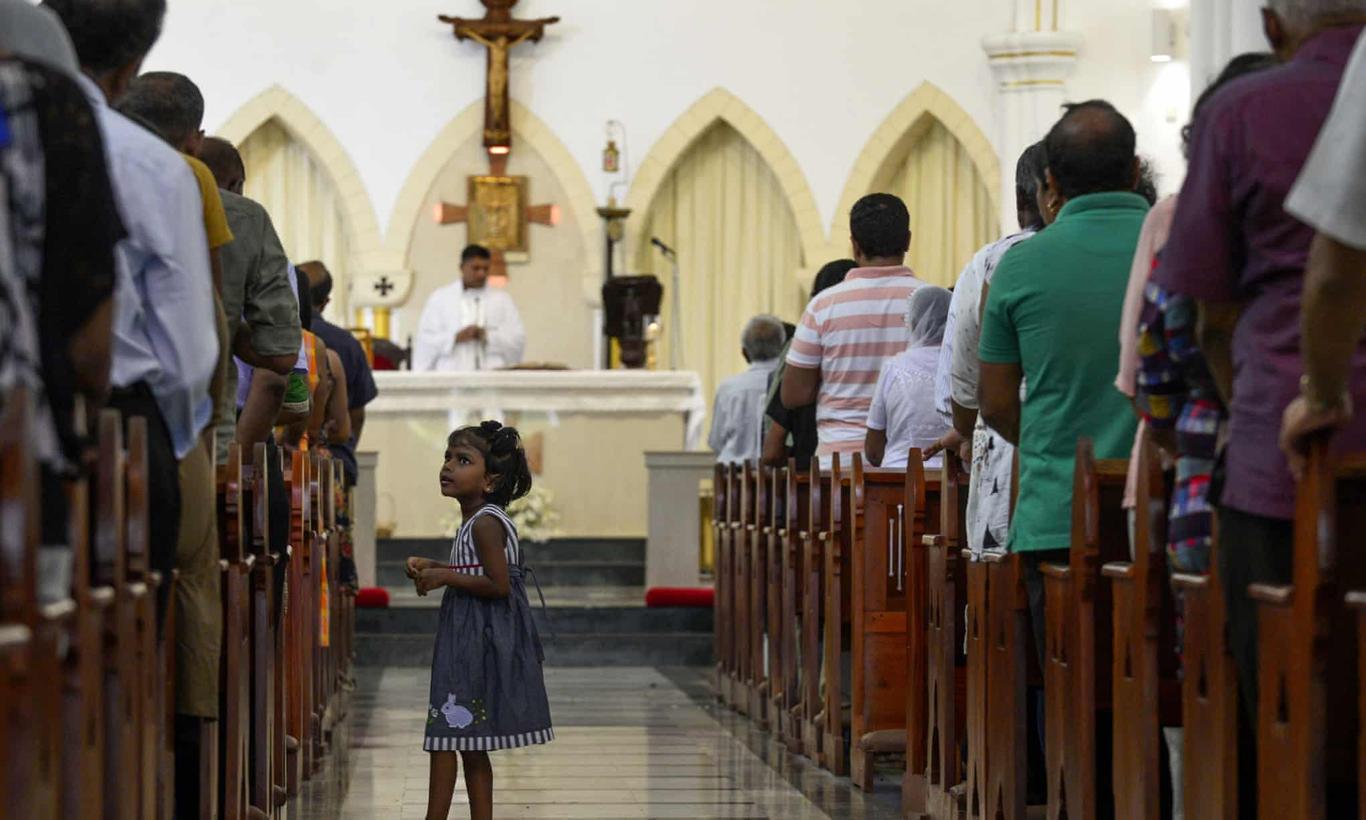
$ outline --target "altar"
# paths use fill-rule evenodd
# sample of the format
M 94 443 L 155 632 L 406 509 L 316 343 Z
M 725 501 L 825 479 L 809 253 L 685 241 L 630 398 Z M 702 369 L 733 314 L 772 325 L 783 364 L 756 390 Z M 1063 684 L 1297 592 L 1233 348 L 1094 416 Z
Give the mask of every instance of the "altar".
M 556 527 L 561 537 L 643 537 L 647 535 L 648 486 L 645 452 L 701 448 L 706 408 L 697 373 L 635 370 L 585 370 L 575 371 L 416 372 L 382 371 L 374 373 L 379 395 L 368 407 L 360 449 L 376 452 L 376 520 L 398 537 L 432 537 L 444 535 L 460 518 L 457 504 L 440 496 L 436 480 L 448 433 L 458 427 L 491 418 L 519 428 L 540 468 L 534 483 L 552 493 L 551 507 L 560 516 Z

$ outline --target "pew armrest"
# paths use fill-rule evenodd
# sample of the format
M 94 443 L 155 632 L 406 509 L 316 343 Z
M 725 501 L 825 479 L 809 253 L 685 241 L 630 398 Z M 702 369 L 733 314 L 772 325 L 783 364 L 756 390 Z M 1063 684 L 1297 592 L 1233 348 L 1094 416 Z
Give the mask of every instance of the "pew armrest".
M 1366 591 L 1361 590 L 1348 592 L 1345 596 L 1345 601 L 1348 606 L 1360 609 L 1366 609 Z
M 64 623 L 74 619 L 78 611 L 77 603 L 70 598 L 66 598 L 39 606 L 39 616 L 42 621 L 48 623 Z
M 0 655 L 22 649 L 32 641 L 32 632 L 28 627 L 20 624 L 2 624 L 0 628 Z
M 799 530 L 797 536 L 800 540 L 804 541 L 809 538 L 809 532 L 805 530 Z
M 987 550 L 982 553 L 980 559 L 984 563 L 993 564 L 1004 563 L 1009 560 L 1010 553 L 994 550 Z
M 1070 577 L 1070 566 L 1048 563 L 1044 563 L 1039 565 L 1039 570 L 1042 575 L 1049 578 L 1062 579 L 1066 579 Z
M 1254 600 L 1260 603 L 1281 606 L 1286 606 L 1290 604 L 1293 596 L 1293 585 L 1252 584 L 1248 588 L 1248 594 Z
M 114 603 L 115 597 L 115 592 L 111 587 L 105 586 L 91 588 L 88 593 L 88 600 L 93 609 L 102 610 L 109 608 Z
M 1206 589 L 1209 585 L 1209 576 L 1189 573 L 1173 573 L 1171 577 L 1173 586 L 1179 589 L 1196 591 Z
M 922 545 L 925 547 L 943 547 L 947 545 L 948 541 L 947 537 L 941 534 L 927 535 L 922 536 Z
M 875 754 L 889 754 L 904 753 L 906 749 L 906 731 L 902 729 L 890 729 L 871 732 L 862 736 L 858 741 L 859 751 Z
M 1133 577 L 1134 571 L 1133 564 L 1128 562 L 1110 562 L 1103 565 L 1101 571 L 1103 576 L 1113 579 L 1129 579 Z

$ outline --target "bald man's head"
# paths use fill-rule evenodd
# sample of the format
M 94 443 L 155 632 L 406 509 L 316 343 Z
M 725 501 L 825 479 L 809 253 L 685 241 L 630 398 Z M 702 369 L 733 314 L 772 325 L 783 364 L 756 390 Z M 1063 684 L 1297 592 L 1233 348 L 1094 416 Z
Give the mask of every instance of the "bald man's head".
M 202 140 L 197 156 L 212 172 L 220 188 L 242 195 L 245 179 L 245 168 L 239 152 L 229 141 L 216 137 L 207 137 Z
M 314 312 L 319 315 L 329 302 L 333 281 L 330 273 L 322 262 L 314 260 L 302 263 L 296 266 L 299 272 L 307 278 Z
M 1137 179 L 1136 135 L 1129 121 L 1108 102 L 1100 99 L 1066 106 L 1066 112 L 1045 138 L 1044 143 L 1050 184 L 1063 199 L 1068 200 L 1087 194 L 1116 191 L 1134 191 Z

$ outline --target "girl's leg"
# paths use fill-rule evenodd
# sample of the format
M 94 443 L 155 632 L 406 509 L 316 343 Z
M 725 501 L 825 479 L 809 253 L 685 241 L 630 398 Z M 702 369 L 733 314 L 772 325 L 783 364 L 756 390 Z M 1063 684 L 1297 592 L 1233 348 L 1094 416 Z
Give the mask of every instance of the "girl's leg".
M 430 753 L 429 803 L 427 813 L 427 820 L 447 820 L 458 772 L 458 758 L 456 752 L 439 751 Z
M 490 759 L 486 751 L 461 752 L 464 764 L 467 791 L 471 812 L 471 820 L 493 820 L 493 772 Z

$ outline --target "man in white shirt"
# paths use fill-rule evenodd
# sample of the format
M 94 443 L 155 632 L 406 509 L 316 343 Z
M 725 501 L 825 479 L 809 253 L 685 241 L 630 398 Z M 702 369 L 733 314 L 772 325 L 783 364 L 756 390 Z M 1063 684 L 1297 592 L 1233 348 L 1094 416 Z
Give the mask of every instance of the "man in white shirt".
M 438 289 L 429 298 L 421 316 L 412 356 L 412 370 L 456 371 L 495 370 L 513 366 L 521 362 L 525 346 L 525 332 L 515 303 L 505 290 L 486 287 L 491 265 L 491 252 L 483 246 L 471 243 L 461 254 L 461 280 Z
M 742 353 L 750 366 L 747 370 L 724 380 L 717 387 L 713 409 L 713 418 L 708 444 L 716 454 L 718 463 L 738 463 L 758 460 L 762 452 L 762 423 L 766 407 L 770 381 L 780 362 L 780 357 L 787 342 L 787 330 L 779 319 L 771 315 L 762 314 L 751 318 L 744 328 L 741 341 Z
M 215 402 L 208 389 L 220 356 L 212 277 L 200 189 L 186 161 L 159 136 L 113 110 L 108 103 L 122 96 L 160 32 L 165 10 L 165 0 L 49 0 L 44 4 L 58 15 L 71 38 L 83 73 L 78 78 L 102 131 L 115 200 L 129 236 L 117 246 L 110 406 L 121 411 L 125 421 L 141 416 L 147 423 L 150 566 L 168 581 L 179 563 L 177 550 L 181 521 L 182 500 L 178 462 L 202 444 L 200 436 L 212 419 Z M 199 720 L 176 715 L 176 770 L 185 774 L 176 783 L 177 816 L 197 815 L 199 744 L 189 739 L 199 728 Z M 158 622 L 166 618 L 169 582 L 159 589 Z

